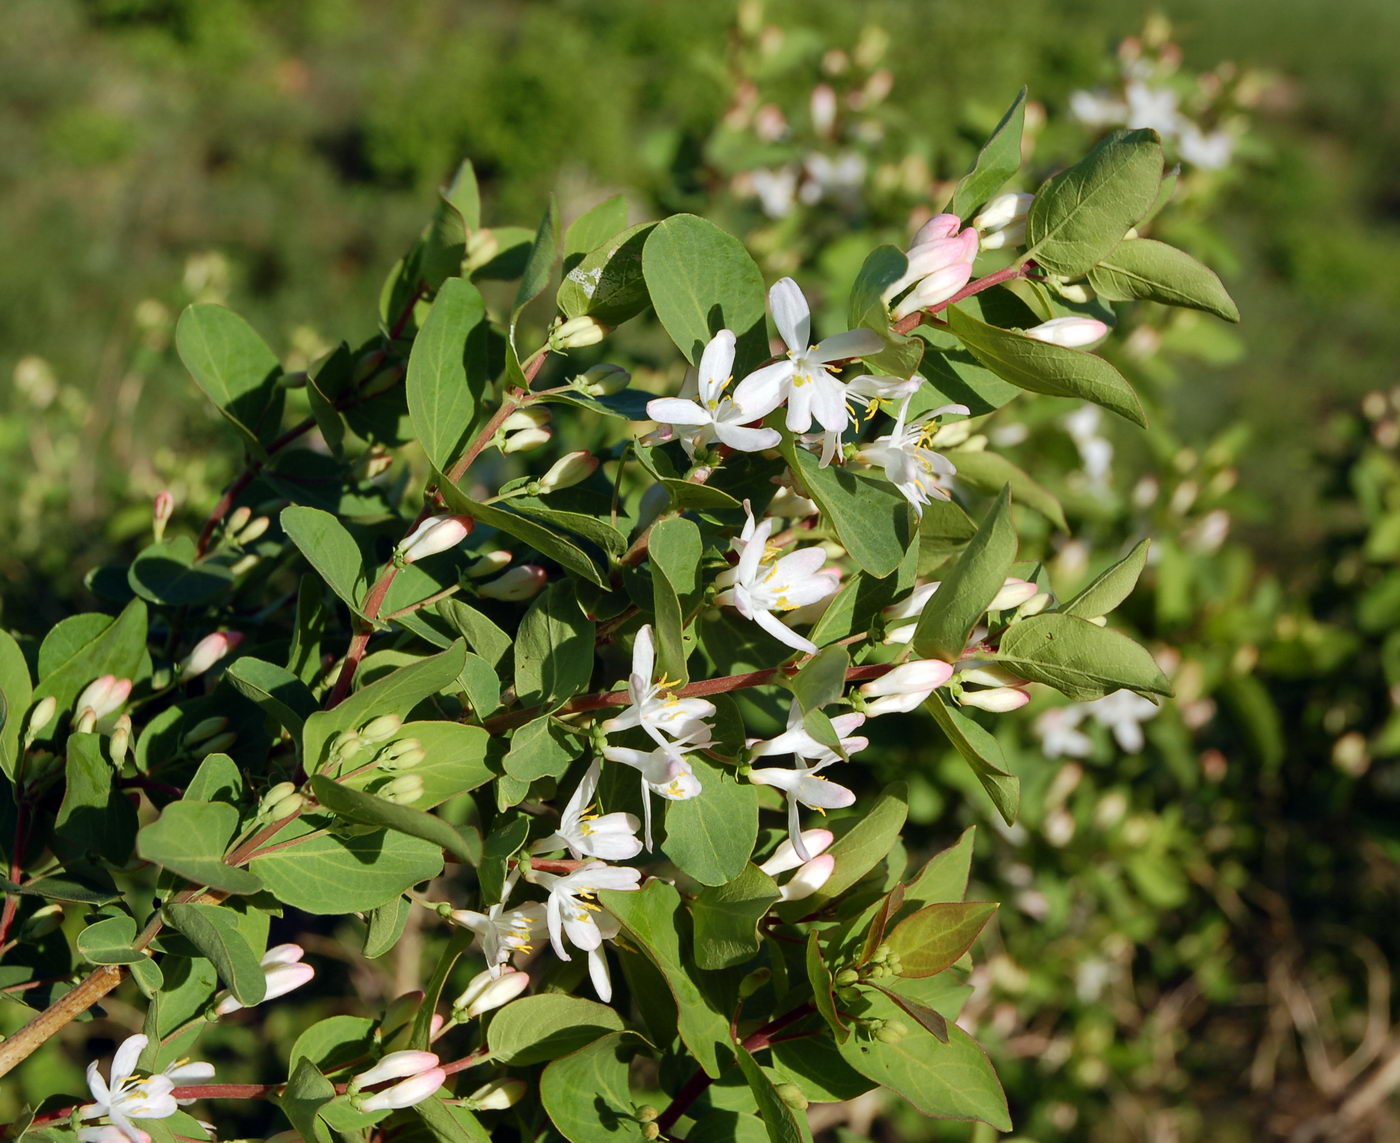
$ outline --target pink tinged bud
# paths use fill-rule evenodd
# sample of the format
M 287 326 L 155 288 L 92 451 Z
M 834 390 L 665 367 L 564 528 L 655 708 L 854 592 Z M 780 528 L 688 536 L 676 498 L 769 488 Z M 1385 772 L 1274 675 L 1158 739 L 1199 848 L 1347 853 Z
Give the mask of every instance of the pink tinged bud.
M 1015 710 L 1027 704 L 1031 698 L 1027 691 L 1012 687 L 1001 687 L 984 690 L 964 692 L 960 701 L 962 705 L 974 707 L 996 713 L 1003 713 Z
M 352 1078 L 351 1086 L 357 1090 L 390 1080 L 421 1075 L 439 1067 L 439 1058 L 435 1053 L 419 1050 L 405 1050 L 392 1052 L 384 1056 L 376 1065 Z
M 478 557 L 465 574 L 468 579 L 479 579 L 494 575 L 508 567 L 513 557 L 511 552 L 507 550 L 495 550 Z
M 530 982 L 529 975 L 522 971 L 508 970 L 495 977 L 489 969 L 475 977 L 453 1004 L 454 1013 L 460 1019 L 470 1019 L 509 1003 L 525 991 Z
M 119 679 L 109 673 L 94 680 L 79 694 L 75 707 L 80 713 L 91 708 L 97 721 L 115 712 L 124 704 L 132 689 L 132 681 L 128 679 Z
M 355 1100 L 359 1110 L 368 1113 L 412 1107 L 434 1095 L 445 1083 L 448 1074 L 441 1068 L 435 1068 L 370 1096 Z
M 1017 607 L 1034 597 L 1038 592 L 1036 585 L 1026 580 L 1009 577 L 987 607 L 989 611 L 1001 611 Z
M 905 694 L 930 691 L 946 683 L 953 673 L 953 665 L 935 659 L 906 662 L 879 678 L 863 684 L 857 690 L 866 697 Z
M 552 438 L 552 432 L 546 428 L 530 428 L 518 431 L 508 436 L 501 448 L 502 452 L 506 454 L 525 451 L 539 447 L 549 442 Z
M 791 839 L 785 838 L 777 847 L 771 857 L 759 866 L 760 870 L 770 876 L 775 876 L 797 868 L 804 863 L 802 858 L 798 855 Z M 809 829 L 801 832 L 800 838 L 811 859 L 822 853 L 829 847 L 834 839 L 834 833 L 825 829 Z
M 547 584 L 547 573 L 541 567 L 526 564 L 511 569 L 498 578 L 482 586 L 478 591 L 481 596 L 506 601 L 520 601 L 532 598 Z
M 240 632 L 216 632 L 201 639 L 179 666 L 178 671 L 183 678 L 193 678 L 206 672 L 244 641 L 244 635 Z
M 406 564 L 446 551 L 460 544 L 473 530 L 474 522 L 470 517 L 462 515 L 445 515 L 427 518 L 399 544 L 397 553 L 401 561 Z
M 830 879 L 835 867 L 835 857 L 830 854 L 822 854 L 803 864 L 786 884 L 780 887 L 780 901 L 795 901 L 802 900 L 816 893 Z
M 933 240 L 951 237 L 957 234 L 962 227 L 962 221 L 957 215 L 945 213 L 933 217 L 923 224 L 913 237 L 911 246 L 917 246 Z
M 1108 325 L 1095 319 L 1078 317 L 1063 317 L 1054 319 L 1023 331 L 1025 336 L 1050 344 L 1070 348 L 1077 348 L 1092 344 L 1102 339 L 1108 332 Z
M 524 1081 L 514 1078 L 491 1081 L 483 1085 L 466 1097 L 466 1106 L 479 1111 L 505 1110 L 515 1105 L 524 1095 L 528 1089 Z
M 971 263 L 959 263 L 933 273 L 921 280 L 910 293 L 894 310 L 892 316 L 896 321 L 916 312 L 942 303 L 954 297 L 967 283 L 971 276 Z
M 434 1013 L 430 1021 L 430 1040 L 435 1039 L 446 1024 L 446 1017 L 440 1013 Z
M 555 463 L 540 480 L 541 492 L 548 492 L 573 486 L 588 478 L 599 466 L 598 458 L 586 451 L 580 450 L 567 454 Z
M 166 526 L 173 513 L 174 503 L 173 495 L 167 490 L 162 490 L 154 499 L 152 516 L 153 524 L 153 534 L 158 543 L 163 537 Z

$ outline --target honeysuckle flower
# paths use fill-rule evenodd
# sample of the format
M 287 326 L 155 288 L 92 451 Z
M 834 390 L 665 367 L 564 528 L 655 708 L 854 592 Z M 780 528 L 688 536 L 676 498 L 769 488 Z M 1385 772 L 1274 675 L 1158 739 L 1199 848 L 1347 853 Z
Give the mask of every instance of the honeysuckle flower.
M 91 710 L 97 720 L 114 713 L 125 703 L 132 690 L 132 680 L 125 678 L 120 679 L 111 674 L 106 674 L 95 679 L 87 685 L 79 695 L 73 708 L 80 714 L 86 710 Z
M 1009 686 L 1002 686 L 983 689 L 964 691 L 959 700 L 960 705 L 974 707 L 996 713 L 1003 713 L 1018 709 L 1030 701 L 1029 692 L 1022 688 Z
M 735 607 L 745 618 L 751 619 L 786 646 L 811 654 L 817 651 L 815 643 L 793 632 L 775 617 L 774 612 L 786 612 L 808 605 L 836 592 L 838 585 L 834 578 L 821 573 L 827 556 L 820 548 L 806 548 L 775 558 L 777 552 L 769 553 L 767 547 L 774 521 L 769 517 L 756 525 L 746 503 L 747 523 L 735 546 L 739 553 L 738 565 L 721 573 L 714 582 L 722 589 L 715 597 L 716 603 Z
M 715 440 L 737 451 L 750 452 L 775 447 L 780 441 L 780 434 L 775 429 L 744 427 L 764 414 L 749 411 L 732 397 L 723 395 L 731 380 L 736 341 L 734 333 L 726 329 L 718 332 L 704 349 L 696 378 L 695 401 L 681 397 L 655 399 L 647 403 L 647 415 L 658 423 L 689 429 L 683 440 L 690 455 Z
M 821 854 L 802 864 L 793 875 L 779 889 L 781 902 L 802 900 L 815 894 L 829 880 L 835 869 L 836 859 L 832 854 Z
M 716 709 L 713 703 L 703 699 L 678 697 L 671 692 L 675 684 L 664 678 L 654 680 L 655 652 L 652 628 L 649 624 L 641 627 L 634 638 L 631 671 L 626 685 L 631 702 L 621 713 L 602 722 L 599 727 L 606 734 L 615 734 L 639 725 L 659 746 L 665 747 L 675 740 L 684 739 L 697 742 L 709 736 L 703 720 L 713 716 Z
M 601 770 L 601 761 L 595 760 L 590 766 L 562 812 L 560 824 L 555 834 L 536 843 L 533 848 L 537 852 L 546 852 L 560 845 L 566 846 L 574 858 L 591 857 L 609 861 L 628 860 L 642 852 L 642 843 L 635 835 L 641 824 L 636 816 L 626 812 L 614 812 L 598 815 L 591 812 Z
M 518 953 L 527 954 L 533 951 L 533 939 L 545 924 L 545 908 L 541 902 L 529 902 L 507 909 L 503 900 L 489 908 L 486 913 L 463 909 L 450 911 L 449 918 L 452 922 L 470 930 L 476 935 L 490 972 L 498 976 L 507 971 L 504 967 L 513 955 Z M 514 882 L 513 876 L 506 886 L 505 895 L 509 894 Z
M 379 1083 L 427 1073 L 439 1066 L 439 1058 L 434 1052 L 423 1050 L 402 1050 L 391 1052 L 382 1057 L 380 1061 L 365 1071 L 354 1075 L 348 1083 L 347 1092 L 352 1094 Z
M 1077 348 L 1089 345 L 1102 339 L 1108 332 L 1108 327 L 1104 322 L 1090 318 L 1068 316 L 1052 319 L 1022 331 L 1025 336 L 1050 344 L 1070 348 Z
M 841 759 L 842 755 L 829 746 L 816 740 L 804 727 L 801 705 L 794 700 L 790 707 L 786 730 L 771 740 L 750 740 L 748 746 L 750 759 L 791 754 L 799 758 L 825 765 Z M 868 739 L 851 734 L 866 721 L 866 714 L 852 712 L 830 719 L 832 726 L 846 755 L 859 751 L 868 745 Z
M 609 328 L 593 317 L 586 315 L 563 321 L 550 333 L 549 342 L 552 349 L 559 350 L 583 348 L 597 344 L 608 334 Z
M 1127 690 L 1119 690 L 1085 705 L 1086 709 L 1096 722 L 1110 730 L 1121 749 L 1130 753 L 1141 752 L 1145 743 L 1141 723 L 1156 716 L 1160 708 L 1150 700 Z
M 905 272 L 883 290 L 882 297 L 888 303 L 913 284 L 919 283 L 921 295 L 937 296 L 922 305 L 931 305 L 950 297 L 967 283 L 978 248 L 978 233 L 973 227 L 961 228 L 961 221 L 957 216 L 947 214 L 936 216 L 921 227 L 906 255 L 907 265 Z
M 599 889 L 634 890 L 639 887 L 641 872 L 633 868 L 611 867 L 602 862 L 591 862 L 566 875 L 536 873 L 536 880 L 549 891 L 546 912 L 551 943 L 557 956 L 566 961 L 571 959 L 566 950 L 564 939 L 587 954 L 590 976 L 600 999 L 607 1003 L 611 998 L 611 986 L 607 963 L 602 950 L 602 942 L 616 936 L 620 926 L 616 919 L 595 901 L 596 893 Z
M 703 788 L 683 755 L 682 750 L 709 742 L 709 729 L 703 724 L 697 724 L 697 732 L 704 734 L 701 740 L 680 739 L 674 744 L 659 746 L 649 751 L 613 746 L 604 747 L 604 758 L 635 768 L 641 775 L 643 814 L 643 832 L 645 846 L 649 851 L 652 847 L 652 811 L 650 795 L 654 794 L 668 800 L 687 800 L 700 794 Z
M 539 481 L 540 493 L 546 493 L 571 487 L 588 478 L 599 466 L 599 458 L 584 450 L 577 450 L 566 454 L 554 463 Z
M 549 428 L 526 428 L 512 433 L 505 437 L 500 447 L 501 453 L 506 454 L 528 451 L 541 447 L 552 439 L 553 433 Z
M 313 966 L 303 962 L 304 950 L 299 944 L 285 943 L 268 949 L 259 962 L 263 969 L 265 985 L 264 1002 L 284 995 L 309 982 L 316 974 Z M 219 1016 L 227 1015 L 245 1006 L 228 992 L 222 992 L 215 1006 L 214 1013 Z
M 520 1079 L 508 1078 L 489 1081 L 475 1090 L 465 1098 L 464 1105 L 472 1110 L 481 1111 L 506 1110 L 515 1105 L 528 1090 L 526 1083 Z
M 806 862 L 797 854 L 792 839 L 784 838 L 774 850 L 773 854 L 757 867 L 771 877 L 796 869 Z M 805 849 L 814 857 L 824 852 L 833 843 L 834 835 L 830 830 L 817 828 L 801 831 L 801 838 Z
M 855 800 L 854 791 L 822 777 L 817 773 L 838 759 L 832 754 L 830 760 L 819 762 L 811 766 L 792 769 L 777 767 L 751 769 L 748 776 L 751 782 L 767 785 L 783 790 L 787 800 L 789 835 L 796 853 L 805 863 L 813 856 L 807 849 L 802 836 L 799 807 L 815 808 L 821 811 L 832 808 L 842 808 L 852 805 Z
M 521 601 L 532 598 L 546 585 L 548 577 L 544 569 L 534 564 L 524 564 L 510 569 L 502 575 L 478 588 L 478 594 L 484 597 L 505 601 Z
M 466 515 L 442 515 L 426 518 L 398 545 L 395 555 L 400 563 L 408 564 L 448 550 L 460 544 L 474 530 L 474 521 Z
M 1235 139 L 1228 131 L 1222 130 L 1203 132 L 1196 124 L 1184 123 L 1179 133 L 1178 144 L 1181 157 L 1187 162 L 1207 170 L 1218 170 L 1228 166 L 1235 147 Z
M 1035 195 L 1027 193 L 1007 193 L 996 196 L 985 205 L 982 212 L 972 220 L 972 226 L 981 234 L 980 245 L 982 250 L 997 249 L 1018 245 L 1025 241 L 1028 213 Z
M 177 1088 L 211 1079 L 215 1073 L 214 1065 L 185 1057 L 173 1061 L 157 1074 L 166 1078 Z M 184 1099 L 176 1098 L 178 1106 L 188 1106 L 196 1101 L 193 1099 Z M 210 1128 L 210 1135 L 213 1139 L 216 1133 Z
M 468 1021 L 486 1012 L 503 1006 L 519 996 L 528 987 L 530 980 L 528 973 L 508 968 L 494 972 L 489 968 L 475 976 L 452 1004 L 453 1017 L 459 1022 Z
M 939 484 L 940 479 L 956 475 L 956 468 L 947 458 L 929 447 L 932 435 L 938 430 L 937 418 L 948 413 L 969 414 L 968 407 L 958 403 L 941 406 L 906 423 L 908 402 L 906 398 L 890 432 L 861 447 L 856 454 L 857 459 L 870 466 L 883 468 L 887 478 L 914 507 L 921 517 L 924 505 L 934 498 L 949 499 L 949 492 Z
M 359 1095 L 353 1098 L 353 1105 L 362 1112 L 368 1113 L 412 1107 L 434 1095 L 446 1083 L 447 1073 L 443 1068 L 435 1066 L 411 1075 L 400 1082 L 378 1092 L 368 1095 Z M 420 1053 L 427 1056 L 433 1053 Z
M 202 638 L 179 665 L 178 672 L 184 678 L 193 678 L 207 671 L 242 643 L 244 639 L 243 633 L 236 632 L 215 632 Z
M 1000 611 L 1013 609 L 1028 601 L 1039 592 L 1035 584 L 1017 577 L 1007 577 L 1002 587 L 988 605 L 987 611 Z
M 810 308 L 801 290 L 791 278 L 783 278 L 769 290 L 770 309 L 787 351 L 785 359 L 762 367 L 745 377 L 737 386 L 731 399 L 749 415 L 757 419 L 786 403 L 785 425 L 794 433 L 807 433 L 814 420 L 829 432 L 842 432 L 848 423 L 845 385 L 830 371 L 829 364 L 878 352 L 885 344 L 879 334 L 869 329 L 850 330 L 827 338 L 810 347 Z
M 147 1036 L 139 1034 L 127 1038 L 116 1048 L 106 1081 L 101 1075 L 99 1062 L 94 1061 L 87 1066 L 86 1079 L 94 1101 L 79 1108 L 78 1115 L 81 1122 L 106 1117 L 110 1126 L 81 1130 L 80 1137 L 86 1143 L 115 1143 L 114 1130 L 128 1143 L 150 1143 L 150 1136 L 132 1123 L 131 1119 L 153 1119 L 170 1117 L 178 1110 L 178 1103 L 172 1094 L 176 1082 L 170 1074 L 161 1073 L 138 1079 L 135 1070 L 137 1062 L 148 1043 Z M 214 1074 L 210 1065 L 182 1062 L 183 1073 L 205 1079 Z
M 857 692 L 868 699 L 864 709 L 867 717 L 874 717 L 884 713 L 912 711 L 922 704 L 936 689 L 949 681 L 954 669 L 951 664 L 935 659 L 909 661 L 898 666 L 884 676 L 861 685 Z
M 1097 406 L 1086 404 L 1064 418 L 1062 422 L 1079 451 L 1085 473 L 1091 482 L 1101 485 L 1108 476 L 1114 452 L 1113 444 L 1098 432 L 1102 417 L 1101 411 Z
M 1092 752 L 1092 741 L 1078 727 L 1088 712 L 1085 703 L 1047 709 L 1036 717 L 1032 725 L 1039 737 L 1042 751 L 1047 758 L 1066 757 L 1085 758 Z
M 464 573 L 466 579 L 482 579 L 496 574 L 509 566 L 513 557 L 512 551 L 499 549 L 484 553 L 478 554 L 476 559 Z

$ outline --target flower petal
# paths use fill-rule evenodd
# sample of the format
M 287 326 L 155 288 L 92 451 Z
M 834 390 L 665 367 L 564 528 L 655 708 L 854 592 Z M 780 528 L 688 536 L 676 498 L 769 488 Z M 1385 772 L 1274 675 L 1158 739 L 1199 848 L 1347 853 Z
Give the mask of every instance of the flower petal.
M 879 352 L 885 346 L 885 342 L 878 333 L 873 330 L 863 328 L 839 333 L 824 339 L 811 350 L 810 359 L 821 362 L 829 362 L 859 357 Z
M 804 351 L 810 346 L 810 308 L 800 288 L 793 279 L 786 277 L 776 282 L 769 292 L 769 303 L 775 324 L 789 351 Z

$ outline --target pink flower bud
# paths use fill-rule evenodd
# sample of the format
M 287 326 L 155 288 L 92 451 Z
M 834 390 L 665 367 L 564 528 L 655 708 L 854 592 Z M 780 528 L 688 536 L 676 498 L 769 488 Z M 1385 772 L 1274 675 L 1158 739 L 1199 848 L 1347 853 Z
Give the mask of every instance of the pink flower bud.
M 179 666 L 178 671 L 182 678 L 193 678 L 206 672 L 243 642 L 244 636 L 241 632 L 215 632 L 201 639 Z
M 118 710 L 129 696 L 133 685 L 130 679 L 119 679 L 109 673 L 90 682 L 79 695 L 74 707 L 80 712 L 90 708 L 98 721 Z
M 481 596 L 506 601 L 520 601 L 532 598 L 547 584 L 547 573 L 539 566 L 526 564 L 513 568 L 496 579 L 485 584 L 478 590 Z
M 1008 577 L 1001 588 L 988 605 L 988 611 L 1000 611 L 1014 608 L 1034 597 L 1039 590 L 1034 583 L 1014 577 Z
M 946 683 L 953 673 L 953 665 L 937 659 L 909 661 L 896 667 L 885 675 L 861 685 L 858 689 L 861 694 L 868 697 L 928 692 Z
M 984 690 L 964 692 L 960 701 L 962 706 L 970 706 L 996 713 L 1003 713 L 1018 709 L 1031 701 L 1028 691 L 1012 687 L 1000 687 Z
M 352 1078 L 350 1085 L 356 1091 L 388 1080 L 417 1076 L 437 1068 L 440 1060 L 435 1053 L 419 1050 L 404 1050 L 392 1052 L 384 1056 L 376 1065 Z
M 915 312 L 940 304 L 955 296 L 971 278 L 971 263 L 959 263 L 935 272 L 922 279 L 904 300 L 893 310 L 892 317 L 897 321 Z
M 471 517 L 463 515 L 432 516 L 423 521 L 400 543 L 396 554 L 403 563 L 407 564 L 450 549 L 461 543 L 474 530 L 474 522 Z
M 162 537 L 167 523 L 173 514 L 174 502 L 173 496 L 169 490 L 163 490 L 156 495 L 153 504 L 153 530 L 158 542 Z
M 757 868 L 770 876 L 775 876 L 799 867 L 805 862 L 796 852 L 793 842 L 786 837 L 776 848 L 771 857 Z M 825 829 L 810 829 L 801 831 L 801 840 L 810 857 L 813 858 L 822 853 L 829 847 L 834 839 L 834 833 Z
M 1026 336 L 1050 344 L 1070 348 L 1078 348 L 1097 342 L 1108 334 L 1108 326 L 1100 320 L 1080 317 L 1063 317 L 1050 320 L 1022 332 Z
M 911 246 L 917 246 L 926 242 L 956 235 L 962 227 L 962 221 L 957 215 L 946 213 L 937 215 L 925 222 L 913 236 Z
M 780 901 L 795 901 L 802 900 L 816 893 L 829 879 L 834 871 L 836 860 L 832 854 L 822 854 L 803 864 L 786 884 L 780 887 Z
M 446 1083 L 447 1073 L 439 1067 L 415 1076 L 389 1088 L 356 1101 L 359 1110 L 369 1113 L 387 1110 L 393 1110 L 411 1107 L 433 1096 Z

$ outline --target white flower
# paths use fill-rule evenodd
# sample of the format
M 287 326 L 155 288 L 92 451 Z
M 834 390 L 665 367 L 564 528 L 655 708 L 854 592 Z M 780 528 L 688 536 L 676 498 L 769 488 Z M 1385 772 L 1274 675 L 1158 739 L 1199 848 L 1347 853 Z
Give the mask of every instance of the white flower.
M 830 878 L 834 871 L 836 860 L 832 854 L 821 854 L 802 864 L 787 882 L 779 888 L 781 902 L 802 900 L 815 894 Z
M 616 936 L 620 926 L 616 919 L 594 900 L 598 889 L 636 890 L 642 875 L 637 869 L 612 867 L 600 862 L 591 862 L 567 875 L 536 873 L 536 880 L 549 891 L 546 913 L 552 947 L 562 960 L 570 960 L 563 938 L 588 954 L 590 976 L 600 999 L 607 1003 L 611 998 L 611 984 L 606 960 L 602 950 L 602 942 Z
M 1047 758 L 1065 757 L 1086 758 L 1092 751 L 1092 741 L 1077 727 L 1089 711 L 1083 703 L 1045 710 L 1033 721 L 1033 728 L 1040 737 L 1041 749 Z
M 781 167 L 770 169 L 759 168 L 748 173 L 750 183 L 755 194 L 759 199 L 761 207 L 770 218 L 782 218 L 790 213 L 795 202 L 799 171 L 793 167 Z
M 1128 690 L 1120 690 L 1086 704 L 1087 709 L 1096 722 L 1110 729 L 1120 748 L 1129 753 L 1141 752 L 1145 742 L 1140 723 L 1155 717 L 1160 708 L 1151 701 Z
M 148 1037 L 138 1034 L 124 1039 L 114 1054 L 107 1081 L 103 1081 L 97 1061 L 89 1064 L 86 1075 L 93 1102 L 82 1106 L 78 1113 L 80 1120 L 85 1121 L 106 1116 L 111 1126 L 83 1129 L 79 1134 L 84 1143 L 115 1143 L 117 1131 L 129 1143 L 150 1143 L 150 1136 L 135 1126 L 130 1120 L 166 1118 L 178 1111 L 178 1102 L 172 1094 L 176 1074 L 181 1078 L 207 1078 L 214 1073 L 209 1064 L 182 1062 L 170 1070 L 175 1074 L 160 1073 L 141 1079 L 135 1077 L 136 1063 L 148 1044 Z
M 1124 122 L 1128 111 L 1121 101 L 1107 95 L 1085 91 L 1075 91 L 1070 98 L 1070 111 L 1073 116 L 1086 126 L 1099 128 Z
M 697 739 L 702 729 L 707 740 L 709 731 L 702 720 L 713 715 L 716 708 L 708 700 L 678 697 L 670 692 L 674 684 L 664 678 L 654 681 L 655 651 L 651 625 L 643 625 L 636 634 L 633 647 L 632 668 L 627 685 L 631 703 L 622 713 L 601 723 L 601 728 L 606 735 L 639 726 L 659 745 L 665 747 L 675 739 Z
M 639 855 L 643 844 L 635 835 L 640 823 L 631 813 L 616 812 L 600 815 L 591 813 L 591 804 L 598 785 L 601 763 L 594 760 L 563 810 L 560 824 L 555 834 L 536 843 L 533 848 L 537 852 L 545 852 L 561 844 L 566 846 L 574 858 L 591 857 L 611 861 L 626 860 Z
M 1109 328 L 1104 322 L 1090 318 L 1068 316 L 1049 320 L 1022 331 L 1025 336 L 1049 344 L 1070 348 L 1079 348 L 1097 342 L 1107 334 Z
M 910 661 L 896 667 L 884 676 L 861 685 L 857 691 L 869 700 L 864 708 L 867 717 L 874 717 L 884 713 L 912 711 L 922 704 L 936 689 L 946 683 L 953 673 L 952 665 L 936 659 Z
M 421 522 L 398 546 L 395 553 L 401 563 L 407 564 L 447 550 L 458 545 L 470 534 L 474 527 L 474 521 L 469 517 L 461 515 L 431 516 Z
M 741 380 L 732 398 L 751 417 L 762 417 L 786 401 L 786 427 L 795 434 L 808 432 L 814 419 L 829 432 L 843 432 L 849 421 L 844 384 L 827 368 L 830 363 L 878 352 L 885 342 L 874 330 L 862 329 L 839 333 L 810 347 L 810 308 L 801 290 L 791 278 L 783 278 L 769 290 L 769 301 L 774 320 L 787 348 L 786 359 L 763 367 Z
M 815 643 L 793 632 L 775 617 L 774 611 L 791 611 L 822 599 L 838 590 L 837 580 L 822 571 L 827 557 L 820 548 L 806 548 L 766 562 L 768 540 L 775 522 L 769 517 L 756 525 L 746 502 L 748 522 L 734 546 L 739 551 L 739 560 L 736 566 L 721 573 L 714 582 L 724 590 L 715 596 L 716 603 L 735 607 L 745 618 L 751 619 L 786 646 L 811 654 L 817 651 Z
M 698 400 L 688 400 L 681 397 L 656 399 L 647 403 L 647 416 L 660 423 L 692 429 L 684 444 L 691 454 L 715 440 L 738 451 L 749 452 L 775 447 L 780 441 L 780 434 L 774 429 L 744 427 L 769 411 L 751 412 L 733 398 L 723 395 L 732 378 L 736 339 L 733 331 L 720 330 L 705 348 L 700 362 L 696 384 Z
M 793 841 L 789 838 L 779 843 L 770 857 L 757 867 L 772 878 L 795 869 L 804 864 L 803 859 L 797 855 Z M 831 831 L 823 829 L 808 829 L 801 832 L 801 839 L 806 850 L 813 856 L 823 853 L 833 842 L 835 836 Z
M 791 754 L 799 758 L 825 765 L 842 759 L 842 755 L 827 745 L 816 740 L 804 727 L 802 709 L 795 700 L 791 705 L 786 730 L 771 740 L 750 740 L 748 744 L 750 759 Z M 836 716 L 830 720 L 846 755 L 859 751 L 868 745 L 868 739 L 850 733 L 862 725 L 866 719 L 866 714 L 854 712 Z
M 654 794 L 668 800 L 686 800 L 700 795 L 702 788 L 691 767 L 681 752 L 701 743 L 682 738 L 674 744 L 659 746 L 649 751 L 613 746 L 604 747 L 604 758 L 638 769 L 641 776 L 645 846 L 649 851 L 652 847 L 652 812 L 650 795 Z M 703 732 L 703 743 L 709 743 L 709 729 L 702 724 L 698 724 L 698 729 Z
M 389 1053 L 370 1069 L 351 1078 L 347 1089 L 356 1108 L 367 1113 L 405 1108 L 421 1102 L 436 1093 L 446 1081 L 446 1074 L 434 1052 L 405 1050 Z M 405 1076 L 399 1083 L 367 1096 L 360 1093 L 362 1088 Z
M 997 249 L 1022 244 L 1025 240 L 1029 210 L 1035 195 L 1027 193 L 1005 193 L 995 197 L 986 204 L 981 213 L 972 220 L 972 226 L 981 233 L 980 247 L 984 250 Z
M 500 972 L 494 972 L 489 968 L 474 977 L 452 1004 L 453 1016 L 460 1022 L 464 1022 L 484 1013 L 501 1007 L 517 997 L 528 987 L 530 978 L 526 972 L 510 969 Z
M 943 301 L 957 293 L 969 280 L 979 244 L 978 231 L 972 227 L 962 228 L 961 220 L 957 215 L 943 214 L 930 219 L 916 234 L 906 255 L 907 265 L 905 272 L 881 292 L 887 303 L 912 285 L 917 285 L 913 295 L 896 308 L 893 316 L 898 319 L 917 309 Z M 918 304 L 910 303 L 917 294 Z
M 310 981 L 315 975 L 314 966 L 301 962 L 305 952 L 301 946 L 290 942 L 267 949 L 260 962 L 263 969 L 266 990 L 263 1001 L 272 1000 L 288 993 Z M 214 1010 L 217 1016 L 227 1015 L 245 1006 L 230 994 L 223 992 Z
M 1108 475 L 1114 452 L 1113 444 L 1098 433 L 1102 417 L 1101 411 L 1097 406 L 1086 404 L 1064 418 L 1062 422 L 1079 451 L 1086 475 L 1096 484 L 1102 483 Z
M 1229 132 L 1222 130 L 1205 133 L 1196 125 L 1188 123 L 1182 126 L 1178 140 L 1181 158 L 1203 169 L 1214 170 L 1222 169 L 1229 164 L 1234 148 L 1234 139 Z
M 476 934 L 490 971 L 498 976 L 507 971 L 503 967 L 514 954 L 533 952 L 533 938 L 545 922 L 544 904 L 530 901 L 507 911 L 503 898 L 485 913 L 469 910 L 453 910 L 449 915 L 450 920 Z M 505 889 L 505 895 L 509 894 L 514 882 L 513 875 Z
M 799 805 L 824 811 L 829 808 L 843 808 L 854 804 L 855 794 L 847 788 L 821 777 L 818 772 L 837 760 L 833 753 L 830 761 L 819 762 L 809 767 L 792 769 L 774 767 L 753 769 L 749 773 L 750 782 L 772 786 L 784 790 L 788 807 L 789 837 L 798 856 L 805 862 L 811 859 L 802 837 Z
M 1130 129 L 1149 128 L 1163 135 L 1170 135 L 1176 132 L 1182 121 L 1178 111 L 1178 99 L 1175 92 L 1165 87 L 1152 87 L 1134 78 L 1125 85 L 1126 107 L 1126 124 Z
M 945 405 L 926 413 L 907 423 L 908 399 L 902 404 L 892 431 L 861 447 L 855 455 L 866 465 L 882 467 L 887 478 L 914 507 L 921 517 L 924 505 L 934 498 L 949 499 L 949 493 L 939 484 L 940 478 L 956 475 L 956 467 L 942 455 L 928 447 L 932 436 L 937 430 L 937 418 L 946 413 L 968 414 L 968 407 L 960 404 Z

